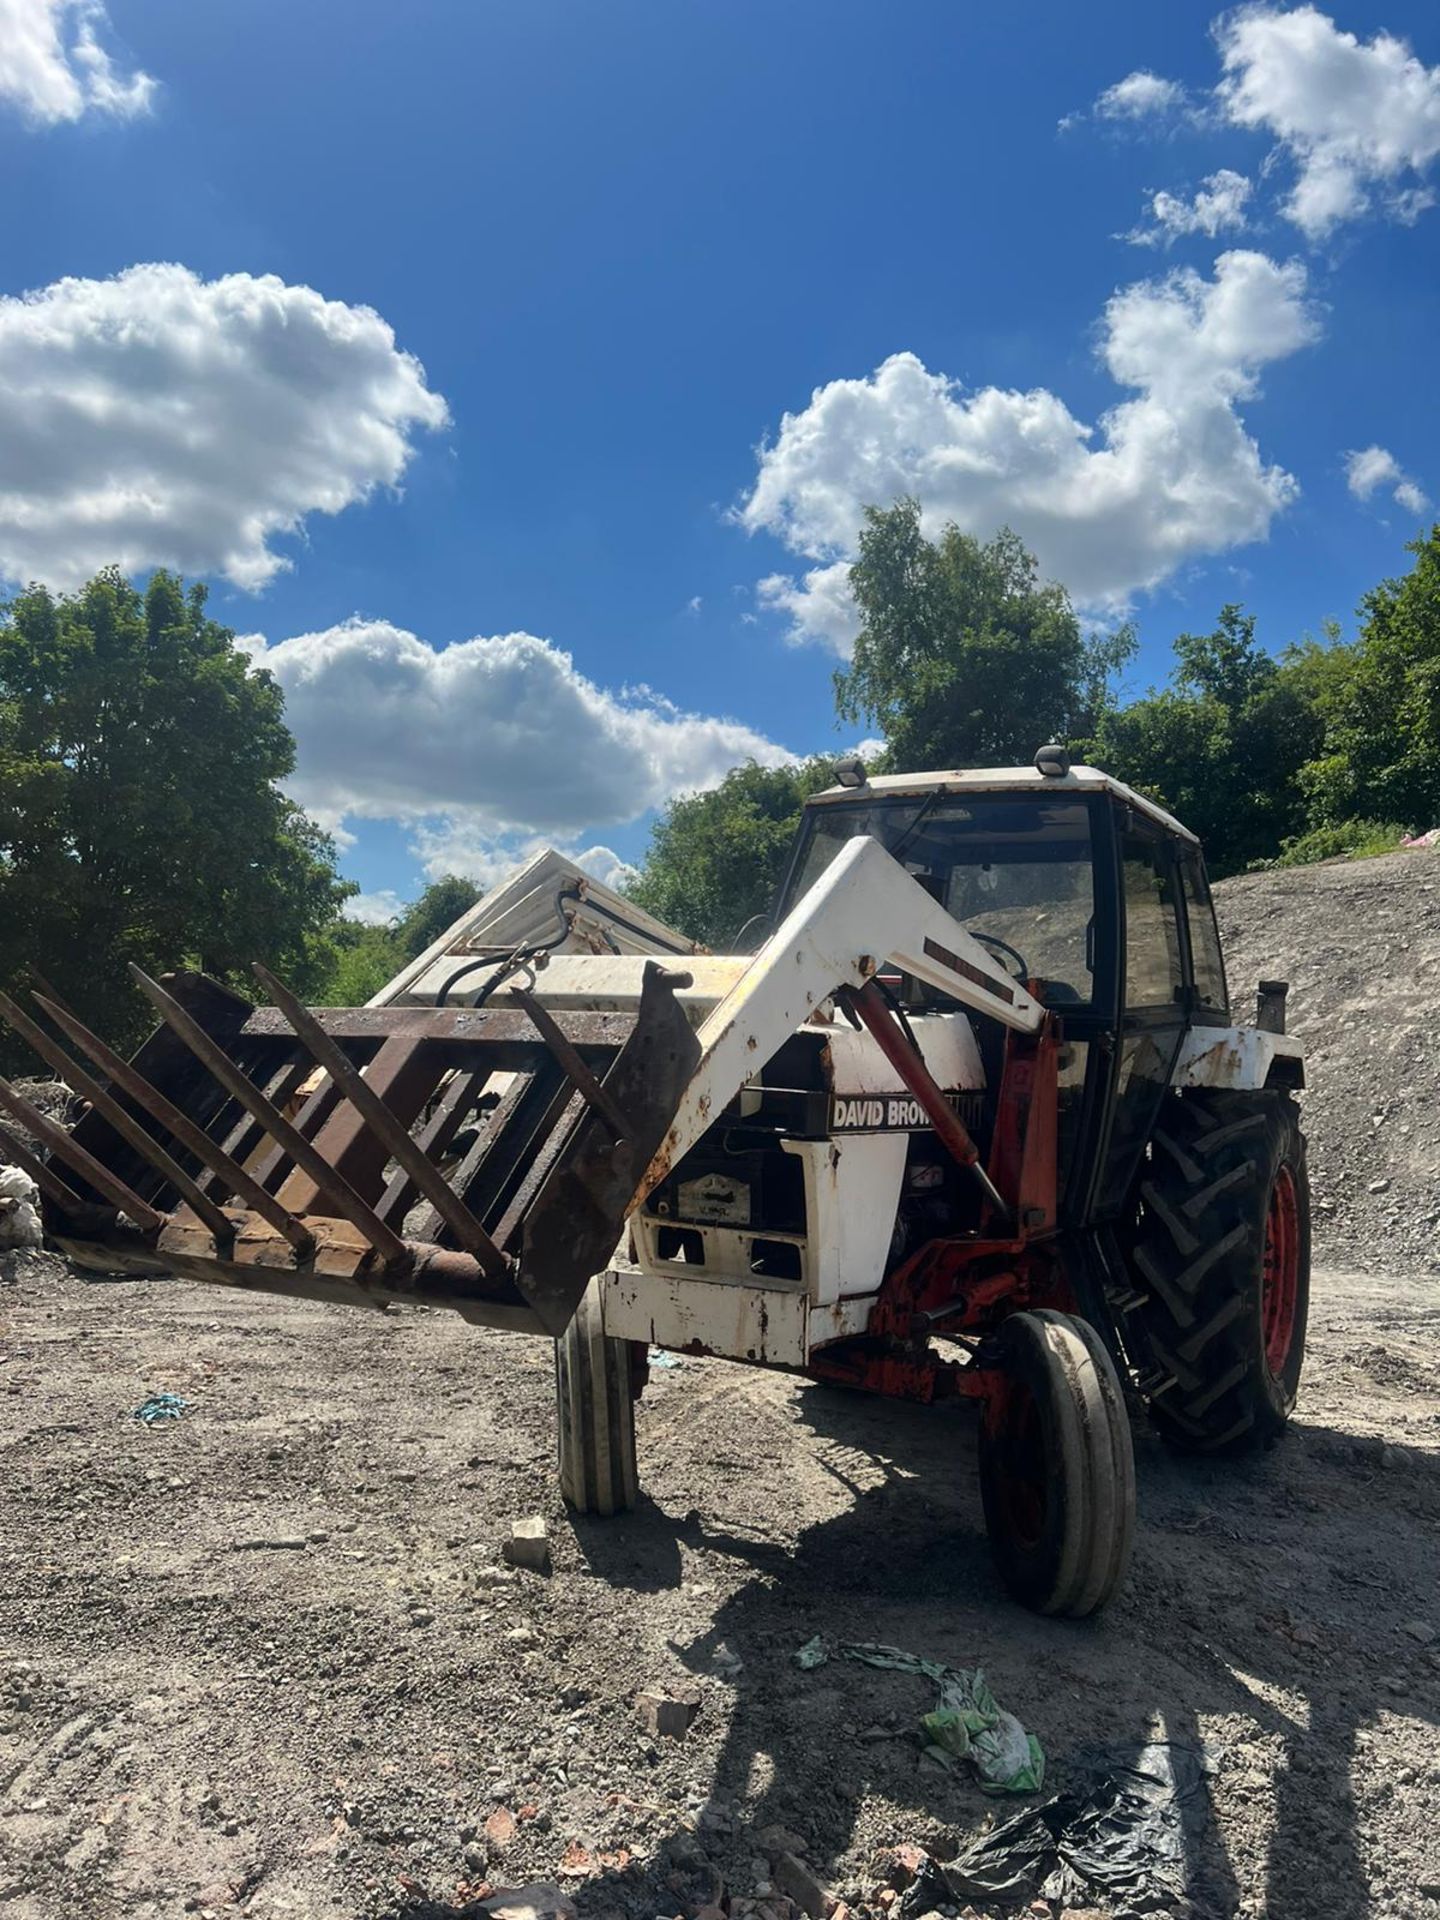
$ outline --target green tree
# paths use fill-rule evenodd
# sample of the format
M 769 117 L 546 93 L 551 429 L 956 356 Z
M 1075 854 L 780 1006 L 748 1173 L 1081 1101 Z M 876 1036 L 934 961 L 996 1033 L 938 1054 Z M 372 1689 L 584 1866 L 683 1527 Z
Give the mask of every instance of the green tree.
M 732 771 L 716 789 L 672 801 L 654 827 L 640 876 L 626 889 L 630 898 L 668 925 L 716 951 L 726 951 L 749 920 L 772 910 L 805 799 L 812 793 L 834 783 L 832 759 L 816 758 L 798 765 L 767 767 L 751 762 Z
M 1107 705 L 1109 680 L 1134 650 L 1134 632 L 1127 626 L 1107 635 L 1085 637 L 1062 585 L 1040 581 L 1037 561 L 1008 528 L 984 543 L 948 525 L 934 542 L 922 534 L 918 501 L 904 498 L 888 509 L 868 509 L 849 583 L 863 622 L 850 664 L 835 675 L 837 709 L 847 723 L 878 726 L 887 741 L 887 765 L 902 771 L 1029 763 L 1040 744 L 1089 734 Z
M 481 897 L 481 890 L 469 880 L 452 874 L 431 883 L 418 898 L 385 923 L 365 924 L 342 918 L 326 934 L 331 956 L 314 996 L 319 1005 L 363 1006 Z
M 396 937 L 394 923 L 377 925 L 341 919 L 328 931 L 330 957 L 322 978 L 312 996 L 316 1004 L 349 1007 L 362 1006 L 383 989 L 400 970 L 407 958 Z
M 1256 644 L 1254 618 L 1232 603 L 1222 608 L 1215 630 L 1205 635 L 1181 634 L 1175 642 L 1176 665 L 1170 686 L 1124 706 L 1107 709 L 1084 752 L 1099 766 L 1162 802 L 1202 838 L 1212 871 L 1222 875 L 1278 853 L 1283 841 L 1303 830 L 1306 816 L 1299 769 L 1319 745 L 1321 724 L 1312 689 L 1320 667 L 1316 649 L 1293 649 L 1279 662 Z
M 0 978 L 13 991 L 32 962 L 115 1044 L 128 1045 L 153 1022 L 125 975 L 131 959 L 149 970 L 191 963 L 247 987 L 249 962 L 261 958 L 307 993 L 333 957 L 326 933 L 351 886 L 337 878 L 332 843 L 279 789 L 295 762 L 279 686 L 235 647 L 233 633 L 205 616 L 205 590 L 158 572 L 143 595 L 108 569 L 71 598 L 33 586 L 0 611 Z
M 472 880 L 456 875 L 446 875 L 430 884 L 396 921 L 396 937 L 405 959 L 415 959 L 482 897 L 482 891 Z
M 1440 823 L 1440 524 L 1427 537 L 1407 545 L 1416 563 L 1404 578 L 1385 580 L 1362 601 L 1360 630 L 1354 645 L 1310 665 L 1316 703 L 1323 725 L 1323 737 L 1300 777 L 1309 802 L 1311 826 L 1321 829 L 1356 820 L 1398 821 L 1417 832 Z

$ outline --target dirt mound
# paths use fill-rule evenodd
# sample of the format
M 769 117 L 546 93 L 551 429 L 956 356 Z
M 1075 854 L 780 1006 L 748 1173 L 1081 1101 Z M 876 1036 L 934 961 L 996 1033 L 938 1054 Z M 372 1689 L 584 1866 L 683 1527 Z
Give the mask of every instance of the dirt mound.
M 1440 1272 L 1440 1022 L 1440 857 L 1427 850 L 1236 877 L 1217 886 L 1216 897 L 1233 1001 L 1241 1020 L 1253 1017 L 1254 985 L 1260 977 L 1289 979 L 1289 1027 L 1306 1042 L 1309 1086 L 1304 1102 L 1314 1200 L 1316 1260 L 1376 1271 L 1407 1267 Z

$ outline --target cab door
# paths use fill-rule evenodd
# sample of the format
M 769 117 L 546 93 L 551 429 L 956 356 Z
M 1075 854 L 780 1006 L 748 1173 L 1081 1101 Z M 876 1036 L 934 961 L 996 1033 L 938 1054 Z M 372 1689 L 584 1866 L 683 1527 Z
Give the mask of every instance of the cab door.
M 1126 809 L 1116 813 L 1117 947 L 1121 965 L 1119 1021 L 1112 1048 L 1110 1090 L 1093 1205 L 1095 1219 L 1114 1218 L 1125 1202 L 1167 1089 L 1189 1017 L 1186 948 L 1182 937 L 1180 877 L 1174 841 L 1144 816 Z

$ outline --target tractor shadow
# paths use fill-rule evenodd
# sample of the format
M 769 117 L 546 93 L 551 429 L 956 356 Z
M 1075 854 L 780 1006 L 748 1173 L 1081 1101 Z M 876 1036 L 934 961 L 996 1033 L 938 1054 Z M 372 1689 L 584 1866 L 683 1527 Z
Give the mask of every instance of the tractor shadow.
M 967 1774 L 942 1771 L 921 1756 L 915 1723 L 933 1700 L 925 1679 L 841 1660 L 801 1671 L 793 1655 L 809 1638 L 880 1641 L 957 1666 L 981 1666 L 995 1694 L 1045 1745 L 1048 1794 L 1094 1778 L 1086 1749 L 1137 1751 L 1155 1737 L 1209 1748 L 1218 1810 L 1186 1859 L 1186 1887 L 1195 1913 L 1226 1920 L 1262 1890 L 1269 1915 L 1344 1920 L 1372 1911 L 1350 1776 L 1357 1751 L 1387 1706 L 1436 1723 L 1440 1675 L 1404 1624 L 1435 1611 L 1424 1543 L 1440 1517 L 1440 1473 L 1432 1456 L 1407 1454 L 1397 1466 L 1342 1431 L 1302 1423 L 1262 1458 L 1221 1463 L 1177 1459 L 1138 1426 L 1139 1523 L 1130 1581 L 1099 1620 L 1068 1622 L 1035 1618 L 1007 1599 L 993 1571 L 981 1519 L 971 1410 L 914 1408 L 809 1384 L 794 1397 L 805 1472 L 832 1476 L 840 1510 L 792 1538 L 756 1536 L 647 1503 L 624 1525 L 577 1523 L 582 1551 L 604 1577 L 645 1592 L 677 1586 L 696 1555 L 740 1562 L 753 1576 L 718 1607 L 704 1635 L 673 1649 L 695 1674 L 721 1677 L 734 1699 L 710 1791 L 725 1813 L 699 1837 L 736 1892 L 749 1892 L 750 1834 L 774 1823 L 801 1833 L 820 1872 L 909 1839 L 954 1850 L 986 1824 L 1032 1803 L 983 1795 Z M 678 1910 L 662 1861 L 655 1866 L 657 1911 Z M 1232 1860 L 1226 1835 L 1247 1828 L 1249 1868 Z M 842 1866 L 830 1879 L 840 1895 L 863 1891 Z M 1256 1851 L 1265 1852 L 1264 1881 L 1254 1885 Z

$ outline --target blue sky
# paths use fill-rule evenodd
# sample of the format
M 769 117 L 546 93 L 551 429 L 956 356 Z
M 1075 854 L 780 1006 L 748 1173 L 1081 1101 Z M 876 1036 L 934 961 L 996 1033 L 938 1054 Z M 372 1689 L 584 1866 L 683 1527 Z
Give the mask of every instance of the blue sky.
M 0 0 L 0 578 L 73 579 L 101 556 L 210 578 L 213 611 L 252 642 L 285 685 L 302 757 L 296 793 L 342 835 L 345 868 L 369 895 L 407 895 L 452 864 L 488 878 L 538 840 L 636 857 L 655 805 L 742 757 L 839 748 L 829 683 L 847 632 L 842 567 L 864 499 L 903 487 L 983 533 L 1007 517 L 1099 620 L 1132 611 L 1143 642 L 1133 686 L 1165 676 L 1171 637 L 1241 598 L 1273 647 L 1352 612 L 1362 591 L 1403 564 L 1440 482 L 1433 347 L 1440 325 L 1433 183 L 1440 175 L 1440 24 L 1419 4 L 1254 8 L 1217 19 L 1215 6 L 1016 4 L 1004 9 L 850 0 L 418 0 L 404 9 L 363 0 Z

